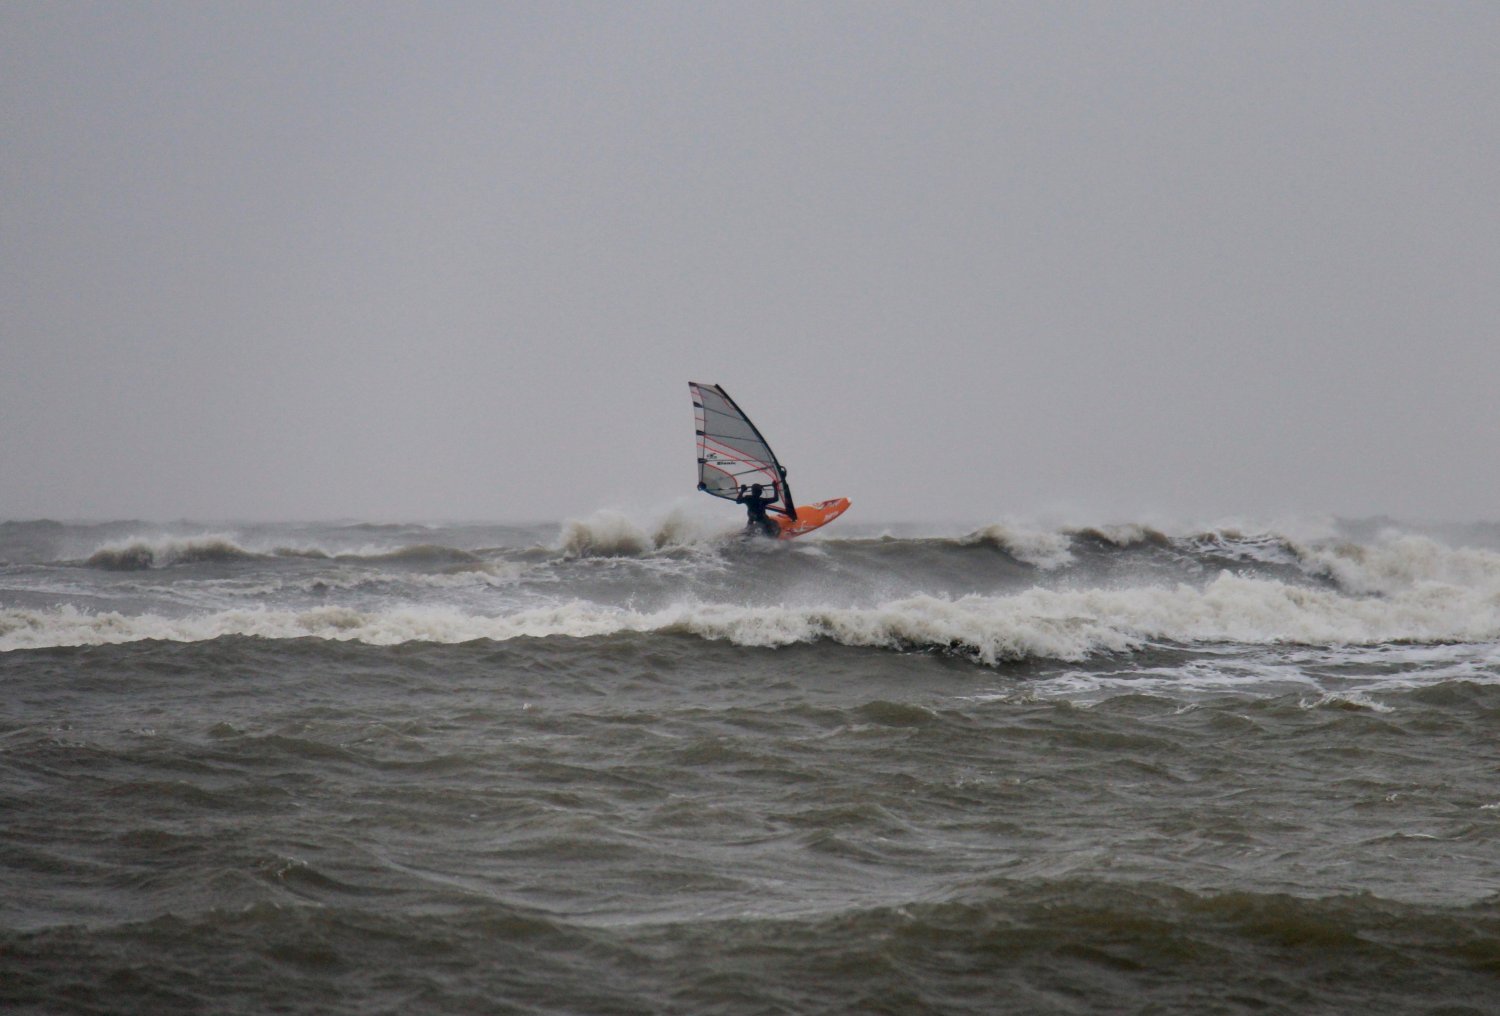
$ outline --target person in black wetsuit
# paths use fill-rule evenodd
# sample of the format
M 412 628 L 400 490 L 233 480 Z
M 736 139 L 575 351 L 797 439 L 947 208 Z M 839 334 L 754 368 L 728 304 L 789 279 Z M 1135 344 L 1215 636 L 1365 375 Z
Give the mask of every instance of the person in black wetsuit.
M 746 528 L 747 534 L 775 537 L 780 533 L 780 526 L 766 515 L 766 507 L 779 499 L 773 487 L 771 494 L 764 494 L 762 484 L 756 483 L 748 487 L 740 486 L 736 502 L 746 505 L 748 517 Z

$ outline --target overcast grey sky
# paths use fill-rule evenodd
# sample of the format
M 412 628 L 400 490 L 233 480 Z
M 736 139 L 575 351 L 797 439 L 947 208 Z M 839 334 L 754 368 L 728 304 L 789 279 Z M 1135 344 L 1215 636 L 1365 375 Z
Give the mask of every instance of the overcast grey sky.
M 0 518 L 563 518 L 613 506 L 648 511 L 696 495 L 689 379 L 721 382 L 762 425 L 804 501 L 847 494 L 864 520 L 999 518 L 1064 508 L 1116 521 L 1144 512 L 1195 517 L 1300 512 L 1500 520 L 1500 3 L 287 3 L 5 3 L 0 9 Z

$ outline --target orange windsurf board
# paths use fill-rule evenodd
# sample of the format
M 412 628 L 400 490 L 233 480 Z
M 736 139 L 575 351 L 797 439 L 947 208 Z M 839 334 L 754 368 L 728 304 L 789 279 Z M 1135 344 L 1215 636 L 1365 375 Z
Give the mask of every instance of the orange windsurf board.
M 788 539 L 803 535 L 824 526 L 844 513 L 850 505 L 849 499 L 843 497 L 804 506 L 797 506 L 795 520 L 780 515 L 772 516 L 780 527 L 779 539 Z

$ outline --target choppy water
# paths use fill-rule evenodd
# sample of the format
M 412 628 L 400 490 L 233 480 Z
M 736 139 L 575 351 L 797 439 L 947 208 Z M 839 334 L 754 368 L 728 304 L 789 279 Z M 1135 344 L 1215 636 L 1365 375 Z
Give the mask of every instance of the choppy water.
M 911 526 L 893 535 L 851 526 L 798 544 L 741 543 L 683 515 L 649 526 L 604 514 L 562 527 L 3 523 L 0 542 L 0 1009 L 17 1012 L 982 1013 L 1497 1013 L 1500 992 L 1500 527 L 1333 526 L 1312 535 L 1261 531 L 992 527 L 942 536 Z

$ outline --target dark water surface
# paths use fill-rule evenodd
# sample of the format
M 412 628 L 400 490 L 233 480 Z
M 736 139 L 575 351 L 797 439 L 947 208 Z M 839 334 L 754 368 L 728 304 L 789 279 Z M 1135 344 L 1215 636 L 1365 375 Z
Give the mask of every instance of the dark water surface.
M 1500 562 L 1487 533 L 1339 532 L 1308 540 L 1263 533 L 989 529 L 953 537 L 875 537 L 759 547 L 703 535 L 677 519 L 651 532 L 607 517 L 549 533 L 496 527 L 174 527 L 0 525 L 0 1010 L 29 1013 L 802 1013 L 806 1012 L 1497 1013 L 1500 993 Z

